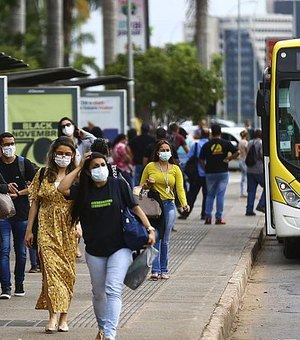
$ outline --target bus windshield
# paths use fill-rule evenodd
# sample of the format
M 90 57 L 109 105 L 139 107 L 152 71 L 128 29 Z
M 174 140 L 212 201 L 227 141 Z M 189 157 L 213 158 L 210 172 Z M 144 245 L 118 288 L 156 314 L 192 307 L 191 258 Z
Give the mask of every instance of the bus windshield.
M 300 168 L 300 80 L 284 80 L 279 83 L 277 101 L 277 106 L 278 110 L 277 115 L 277 126 L 278 128 L 277 133 L 279 138 L 277 138 L 278 143 L 277 148 L 279 156 L 291 164 L 299 168 Z

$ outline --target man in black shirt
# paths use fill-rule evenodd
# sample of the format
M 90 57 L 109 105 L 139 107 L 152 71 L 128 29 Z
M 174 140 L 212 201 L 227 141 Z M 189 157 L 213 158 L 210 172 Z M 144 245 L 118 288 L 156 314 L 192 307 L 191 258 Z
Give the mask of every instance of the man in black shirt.
M 221 126 L 216 124 L 211 126 L 212 139 L 203 145 L 200 154 L 200 163 L 205 172 L 206 176 L 207 195 L 206 202 L 205 213 L 206 217 L 205 224 L 211 224 L 214 201 L 216 197 L 216 205 L 215 224 L 227 224 L 222 218 L 224 203 L 224 197 L 229 178 L 228 167 L 229 161 L 238 157 L 239 153 L 238 149 L 230 142 L 221 138 Z
M 0 222 L 0 277 L 2 293 L 0 299 L 11 299 L 10 253 L 11 241 L 11 232 L 13 235 L 14 240 L 15 262 L 15 267 L 14 271 L 15 281 L 15 296 L 24 296 L 25 294 L 23 283 L 25 277 L 26 251 L 24 240 L 27 224 L 29 208 L 28 191 L 27 187 L 34 177 L 35 171 L 33 165 L 28 159 L 15 155 L 16 146 L 14 136 L 8 132 L 0 134 L 0 147 L 2 155 L 0 159 L 0 172 L 8 185 L 8 189 L 10 194 L 13 199 L 16 210 L 16 215 L 8 219 L 1 219 Z
M 143 169 L 143 157 L 144 151 L 148 146 L 150 144 L 154 143 L 155 139 L 151 136 L 150 137 L 149 132 L 150 128 L 148 124 L 144 123 L 143 123 L 141 127 L 141 135 L 134 137 L 128 144 L 133 155 L 134 171 L 134 184 L 135 186 L 139 185 L 140 180 Z

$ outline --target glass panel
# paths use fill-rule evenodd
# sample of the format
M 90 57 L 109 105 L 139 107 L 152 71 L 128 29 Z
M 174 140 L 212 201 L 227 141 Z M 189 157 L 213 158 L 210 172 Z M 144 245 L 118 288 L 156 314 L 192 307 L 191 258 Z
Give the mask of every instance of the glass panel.
M 279 85 L 277 98 L 278 108 L 277 116 L 278 128 L 277 133 L 278 137 L 277 142 L 277 147 L 279 155 L 288 162 L 300 168 L 300 81 L 296 80 L 289 81 L 281 81 Z

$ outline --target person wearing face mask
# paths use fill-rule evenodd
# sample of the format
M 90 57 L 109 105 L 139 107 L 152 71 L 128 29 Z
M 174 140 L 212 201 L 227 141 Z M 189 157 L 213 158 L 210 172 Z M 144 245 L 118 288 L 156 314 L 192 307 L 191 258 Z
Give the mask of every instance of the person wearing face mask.
M 96 339 L 114 340 L 116 336 L 116 331 L 121 311 L 123 283 L 127 270 L 132 261 L 132 251 L 126 247 L 123 235 L 123 228 L 121 220 L 121 207 L 127 206 L 139 217 L 149 234 L 148 245 L 153 245 L 155 241 L 154 229 L 140 207 L 136 203 L 129 185 L 123 179 L 110 176 L 105 155 L 94 151 L 85 161 L 82 167 L 78 167 L 62 180 L 58 188 L 67 198 L 75 200 L 72 211 L 73 223 L 80 221 L 83 232 L 83 237 L 86 247 L 85 256 L 91 278 L 94 310 L 99 329 Z M 79 173 L 80 177 L 78 185 L 72 185 Z M 120 191 L 118 195 L 117 186 Z
M 69 137 L 73 140 L 76 150 L 76 156 L 75 160 L 77 165 L 79 164 L 85 153 L 89 152 L 92 144 L 96 138 L 93 134 L 82 129 L 79 129 L 76 125 L 71 119 L 67 117 L 62 117 L 58 123 L 58 137 L 65 136 Z
M 11 235 L 13 235 L 13 241 L 15 256 L 15 267 L 14 272 L 15 290 L 14 295 L 20 297 L 25 295 L 24 285 L 26 260 L 26 248 L 24 244 L 24 239 L 26 228 L 29 209 L 28 190 L 27 186 L 33 179 L 35 172 L 33 165 L 28 159 L 16 155 L 16 146 L 14 137 L 10 132 L 5 132 L 0 135 L 0 147 L 1 151 L 0 166 L 0 171 L 7 185 L 9 193 L 13 200 L 16 211 L 16 215 L 8 219 L 0 219 L 0 277 L 2 293 L 1 292 L 0 299 L 11 299 L 11 278 L 10 263 Z M 20 166 L 20 162 L 23 162 L 24 173 L 23 175 Z
M 52 143 L 47 156 L 47 163 L 42 181 L 40 181 L 40 169 L 36 174 L 29 188 L 30 196 L 32 201 L 29 213 L 27 228 L 25 238 L 26 245 L 30 248 L 33 243 L 33 235 L 32 228 L 37 213 L 39 222 L 38 229 L 38 237 L 37 242 L 42 274 L 42 290 L 35 308 L 40 309 L 48 310 L 49 314 L 49 320 L 45 329 L 46 333 L 52 333 L 56 331 L 64 332 L 68 332 L 67 316 L 73 293 L 74 282 L 75 284 L 77 235 L 71 216 L 72 201 L 66 200 L 64 196 L 57 190 L 57 188 L 62 179 L 75 168 L 75 156 L 76 152 L 75 147 L 72 141 L 69 137 L 63 136 L 57 139 Z
M 171 231 L 175 222 L 176 216 L 175 197 L 174 192 L 175 190 L 182 208 L 187 212 L 189 212 L 190 208 L 187 203 L 183 182 L 183 176 L 180 167 L 174 164 L 171 145 L 167 140 L 161 140 L 156 143 L 153 161 L 147 164 L 143 171 L 140 184 L 146 189 L 150 189 L 159 193 L 163 208 L 163 215 L 165 227 L 164 234 L 159 237 L 160 238 L 155 247 L 159 250 L 159 254 L 153 262 L 152 269 L 151 280 L 156 281 L 159 279 L 169 279 L 168 266 L 169 259 L 168 257 L 169 243 Z

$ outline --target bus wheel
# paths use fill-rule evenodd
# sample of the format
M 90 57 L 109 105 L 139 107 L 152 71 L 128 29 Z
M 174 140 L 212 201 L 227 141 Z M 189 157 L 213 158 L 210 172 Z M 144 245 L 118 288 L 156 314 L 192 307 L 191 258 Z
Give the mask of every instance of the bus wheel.
M 297 256 L 297 244 L 296 240 L 295 240 L 291 238 L 285 238 L 283 244 L 284 242 L 284 251 L 283 249 L 284 256 L 288 259 L 295 259 Z

